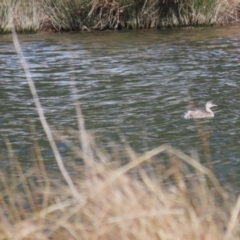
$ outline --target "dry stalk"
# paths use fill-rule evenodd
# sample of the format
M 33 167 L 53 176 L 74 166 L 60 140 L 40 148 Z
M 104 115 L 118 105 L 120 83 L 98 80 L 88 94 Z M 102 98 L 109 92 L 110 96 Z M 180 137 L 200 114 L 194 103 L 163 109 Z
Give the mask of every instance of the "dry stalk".
M 45 117 L 45 115 L 43 109 L 39 100 L 36 88 L 32 78 L 31 75 L 28 65 L 23 55 L 17 36 L 16 32 L 14 27 L 12 27 L 12 35 L 15 48 L 18 55 L 26 76 L 32 96 L 33 97 L 37 112 L 39 116 L 42 125 L 47 137 L 54 154 L 56 160 L 60 170 L 71 190 L 73 195 L 76 199 L 80 199 L 80 196 L 69 175 L 64 166 L 63 161 L 59 152 L 49 125 Z

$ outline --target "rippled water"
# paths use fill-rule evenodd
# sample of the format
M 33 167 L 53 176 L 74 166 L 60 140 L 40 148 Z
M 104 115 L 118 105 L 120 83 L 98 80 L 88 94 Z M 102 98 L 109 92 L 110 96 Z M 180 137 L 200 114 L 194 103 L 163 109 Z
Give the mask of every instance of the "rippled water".
M 240 28 L 215 28 L 188 30 L 175 30 L 127 32 L 112 32 L 81 34 L 56 34 L 30 35 L 20 36 L 22 46 L 38 90 L 39 96 L 49 122 L 56 128 L 70 126 L 77 128 L 70 78 L 74 78 L 77 83 L 77 89 L 87 127 L 96 133 L 98 139 L 109 145 L 116 143 L 127 142 L 138 152 L 149 150 L 163 143 L 169 143 L 185 152 L 198 154 L 202 161 L 206 161 L 206 151 L 203 147 L 203 135 L 207 137 L 212 159 L 220 162 L 214 166 L 216 171 L 224 177 L 229 175 L 236 177 L 240 170 L 240 118 L 240 91 L 239 87 L 240 75 Z M 44 156 L 48 158 L 50 166 L 54 163 L 36 114 L 32 98 L 17 56 L 14 51 L 10 36 L 1 36 L 0 65 L 0 108 L 1 114 L 0 118 L 1 150 L 5 152 L 3 136 L 8 136 L 20 158 L 27 164 L 31 163 L 31 150 L 32 143 L 29 124 L 33 122 L 37 128 L 39 141 L 42 142 Z M 197 107 L 203 107 L 207 100 L 213 100 L 218 106 L 215 110 L 216 115 L 214 119 L 197 121 L 183 119 L 183 114 L 189 106 L 191 100 Z M 3 153 L 1 157 L 3 165 L 7 163 Z

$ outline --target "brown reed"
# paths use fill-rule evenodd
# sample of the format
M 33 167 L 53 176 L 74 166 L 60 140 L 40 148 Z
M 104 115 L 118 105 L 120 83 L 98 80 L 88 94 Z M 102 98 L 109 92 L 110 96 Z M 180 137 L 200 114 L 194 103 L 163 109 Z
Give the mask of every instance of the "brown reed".
M 142 1 L 144 0 L 119 0 L 115 1 L 109 0 L 33 0 L 0 0 L 0 33 L 9 33 L 11 30 L 11 23 L 13 22 L 18 33 L 32 33 L 42 31 L 78 31 L 103 30 L 110 29 L 114 30 L 127 29 L 152 29 L 182 27 L 190 27 L 218 25 L 233 23 L 239 23 L 240 19 L 239 14 L 240 4 L 240 0 L 181 0 L 176 1 L 154 0 Z

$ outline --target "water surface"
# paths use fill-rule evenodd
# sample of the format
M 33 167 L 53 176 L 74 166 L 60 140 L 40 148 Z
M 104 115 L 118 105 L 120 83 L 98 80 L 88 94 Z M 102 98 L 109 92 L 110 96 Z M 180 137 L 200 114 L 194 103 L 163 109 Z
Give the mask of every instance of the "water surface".
M 148 31 L 114 32 L 99 32 L 83 34 L 50 34 L 24 35 L 20 36 L 21 45 L 37 87 L 39 96 L 48 120 L 53 128 L 70 127 L 77 128 L 76 116 L 71 85 L 71 79 L 76 80 L 78 93 L 87 128 L 96 134 L 97 139 L 108 146 L 112 146 L 127 143 L 136 151 L 140 153 L 158 146 L 164 143 L 169 143 L 187 153 L 197 154 L 202 161 L 206 161 L 206 148 L 204 152 L 203 142 L 209 146 L 212 160 L 218 162 L 215 166 L 215 170 L 224 178 L 231 176 L 237 183 L 240 170 L 239 158 L 240 154 L 239 144 L 240 140 L 240 91 L 239 87 L 240 73 L 240 30 L 237 26 L 230 28 L 219 28 Z M 8 165 L 4 136 L 8 137 L 20 159 L 25 165 L 31 165 L 33 160 L 32 155 L 32 143 L 30 129 L 30 122 L 35 124 L 38 139 L 41 144 L 44 156 L 50 168 L 56 165 L 38 119 L 25 76 L 13 47 L 11 36 L 0 36 L 1 47 L 0 52 L 0 134 L 1 162 L 3 166 Z M 216 115 L 214 119 L 196 121 L 183 119 L 183 114 L 188 108 L 191 101 L 198 107 L 204 107 L 207 100 L 213 100 L 218 106 L 215 110 Z M 63 155 L 65 151 L 65 145 L 59 145 Z

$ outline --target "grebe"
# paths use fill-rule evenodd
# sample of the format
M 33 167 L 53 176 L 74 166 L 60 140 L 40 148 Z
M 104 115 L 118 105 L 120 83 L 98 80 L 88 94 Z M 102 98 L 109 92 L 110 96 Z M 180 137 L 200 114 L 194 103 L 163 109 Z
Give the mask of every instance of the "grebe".
M 205 106 L 205 110 L 198 109 L 194 110 L 190 110 L 184 114 L 184 118 L 186 119 L 193 118 L 209 118 L 214 117 L 214 113 L 212 112 L 210 108 L 218 105 L 214 104 L 212 101 L 208 101 L 210 102 L 207 102 Z

